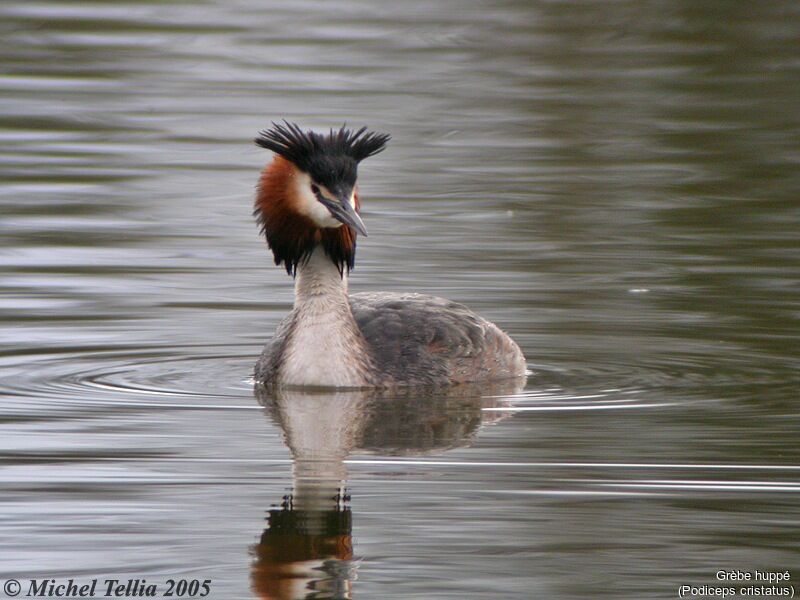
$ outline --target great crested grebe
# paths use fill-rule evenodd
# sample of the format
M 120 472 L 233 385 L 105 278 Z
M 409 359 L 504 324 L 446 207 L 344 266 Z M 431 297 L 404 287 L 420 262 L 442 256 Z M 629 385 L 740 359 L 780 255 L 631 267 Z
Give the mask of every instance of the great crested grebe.
M 323 387 L 386 387 L 416 385 L 442 385 L 523 376 L 527 367 L 519 346 L 494 324 L 478 316 L 461 304 L 437 297 L 412 293 L 360 293 L 348 295 L 347 277 L 354 264 L 357 233 L 368 235 L 359 214 L 357 171 L 359 162 L 384 150 L 390 135 L 343 128 L 324 135 L 302 129 L 286 121 L 260 133 L 254 142 L 276 154 L 263 171 L 258 184 L 254 213 L 278 265 L 282 264 L 295 279 L 295 308 L 281 323 L 256 364 L 255 379 L 262 384 Z

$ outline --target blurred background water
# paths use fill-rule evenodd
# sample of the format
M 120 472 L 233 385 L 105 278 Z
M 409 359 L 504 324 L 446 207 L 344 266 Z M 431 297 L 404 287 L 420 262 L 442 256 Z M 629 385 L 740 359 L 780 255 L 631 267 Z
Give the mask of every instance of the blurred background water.
M 800 579 L 799 247 L 800 7 L 795 1 L 510 1 L 374 3 L 365 1 L 33 2 L 0 4 L 0 258 L 0 453 L 0 578 L 211 578 L 212 598 L 659 598 L 675 596 L 680 584 L 713 584 L 717 569 L 787 569 Z M 483 387 L 437 397 L 255 397 L 249 375 L 263 344 L 292 303 L 292 282 L 272 263 L 250 215 L 255 181 L 269 154 L 251 144 L 257 131 L 284 117 L 310 129 L 364 124 L 394 136 L 389 148 L 360 169 L 364 218 L 371 236 L 361 241 L 351 289 L 426 292 L 462 301 L 508 330 L 524 349 L 532 373 L 523 389 Z M 317 447 L 321 426 L 337 431 L 330 447 Z M 317 504 L 336 488 L 334 506 Z

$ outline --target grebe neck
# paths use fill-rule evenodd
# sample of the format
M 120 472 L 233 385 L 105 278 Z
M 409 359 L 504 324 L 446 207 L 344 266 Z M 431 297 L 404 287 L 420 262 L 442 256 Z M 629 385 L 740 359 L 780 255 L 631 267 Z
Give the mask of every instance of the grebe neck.
M 340 273 L 339 269 L 327 255 L 322 246 L 317 246 L 306 261 L 298 265 L 295 283 L 295 310 L 306 304 L 323 303 L 333 306 L 346 306 L 349 313 L 349 306 L 347 302 L 348 283 L 346 271 Z
M 298 266 L 295 288 L 295 300 L 291 327 L 281 366 L 281 379 L 288 384 L 311 386 L 338 387 L 361 387 L 372 384 L 370 373 L 374 368 L 365 340 L 358 327 L 348 301 L 346 275 L 340 272 L 336 265 L 327 255 L 323 247 L 317 246 L 312 252 L 309 258 Z

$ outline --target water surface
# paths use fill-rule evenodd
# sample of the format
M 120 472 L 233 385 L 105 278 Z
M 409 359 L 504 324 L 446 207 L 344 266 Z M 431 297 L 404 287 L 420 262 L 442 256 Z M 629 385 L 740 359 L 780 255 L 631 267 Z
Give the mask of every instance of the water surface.
M 800 10 L 793 1 L 541 2 L 338 3 L 237 0 L 233 2 L 5 2 L 0 9 L 0 257 L 1 522 L 0 578 L 211 578 L 213 598 L 294 597 L 413 598 L 674 598 L 681 584 L 713 584 L 717 569 L 788 570 L 799 579 L 800 500 L 798 378 L 800 65 L 796 55 Z M 388 151 L 363 163 L 360 183 L 369 238 L 360 241 L 352 290 L 422 291 L 463 301 L 513 334 L 528 358 L 531 373 L 523 389 L 485 387 L 431 396 L 274 398 L 254 393 L 250 375 L 260 349 L 292 302 L 292 282 L 271 262 L 251 216 L 253 187 L 268 154 L 251 143 L 256 131 L 283 117 L 313 128 L 365 124 L 394 135 Z M 286 574 L 303 571 L 302 585 L 288 588 Z

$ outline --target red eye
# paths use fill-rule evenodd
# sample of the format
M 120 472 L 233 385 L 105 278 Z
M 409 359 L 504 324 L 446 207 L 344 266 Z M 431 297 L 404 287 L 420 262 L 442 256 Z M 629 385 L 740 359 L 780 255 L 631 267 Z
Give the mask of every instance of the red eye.
M 320 194 L 320 190 L 318 186 L 314 184 L 312 184 L 311 187 L 311 191 L 316 195 Z

